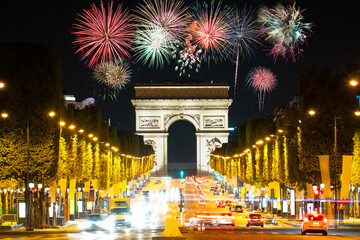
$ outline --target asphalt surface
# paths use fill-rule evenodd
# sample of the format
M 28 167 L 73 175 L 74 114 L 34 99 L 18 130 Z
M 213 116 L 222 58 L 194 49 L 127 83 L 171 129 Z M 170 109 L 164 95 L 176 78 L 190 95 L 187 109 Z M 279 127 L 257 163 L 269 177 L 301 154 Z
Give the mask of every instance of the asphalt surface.
M 167 180 L 151 179 L 150 183 L 142 190 L 150 190 L 150 198 L 146 199 L 139 193 L 131 202 L 131 206 L 134 218 L 132 228 L 128 229 L 118 229 L 112 232 L 106 231 L 85 231 L 79 227 L 80 221 L 72 222 L 69 226 L 59 229 L 36 230 L 32 232 L 28 232 L 23 228 L 10 231 L 0 231 L 0 239 L 84 239 L 88 240 L 97 239 L 150 239 L 161 236 L 165 227 L 165 218 L 168 207 L 168 203 L 175 204 L 180 204 L 179 189 L 181 183 L 180 179 Z M 332 239 L 360 239 L 360 226 L 342 227 L 337 230 L 330 228 L 327 236 L 323 236 L 319 234 L 300 235 L 300 229 L 299 224 L 279 220 L 277 225 L 267 225 L 263 228 L 259 227 L 245 227 L 245 220 L 249 211 L 245 209 L 244 213 L 237 213 L 235 220 L 235 227 L 227 226 L 217 226 L 213 227 L 205 226 L 205 230 L 199 232 L 197 227 L 191 228 L 188 221 L 191 216 L 198 213 L 206 212 L 229 213 L 229 208 L 217 208 L 215 202 L 219 199 L 229 199 L 228 195 L 214 195 L 210 188 L 216 183 L 209 179 L 209 181 L 204 181 L 201 186 L 193 183 L 188 184 L 184 184 L 185 208 L 182 216 L 182 220 L 185 224 L 183 235 L 187 239 L 204 239 L 208 240 L 213 239 L 231 239 L 264 240 L 269 239 L 273 240 L 286 239 L 317 239 L 321 238 Z M 150 212 L 149 218 L 144 215 L 145 212 Z M 202 203 L 200 199 L 206 200 Z

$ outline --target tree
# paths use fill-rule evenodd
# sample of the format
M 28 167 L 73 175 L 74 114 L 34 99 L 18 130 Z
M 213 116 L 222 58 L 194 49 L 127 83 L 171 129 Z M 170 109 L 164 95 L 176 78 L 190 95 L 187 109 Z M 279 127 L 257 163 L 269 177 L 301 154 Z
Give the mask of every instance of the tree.
M 328 69 L 319 69 L 316 65 L 300 70 L 299 83 L 299 90 L 301 101 L 299 112 L 301 117 L 301 143 L 300 170 L 303 171 L 306 181 L 310 183 L 321 183 L 319 162 L 317 156 L 320 155 L 334 155 L 334 126 L 336 118 L 337 136 L 338 140 L 337 149 L 339 155 L 347 154 L 351 154 L 353 149 L 353 144 L 352 140 L 354 131 L 353 123 L 356 104 L 355 92 L 348 85 L 348 80 L 341 76 L 335 75 Z M 330 171 L 334 173 L 334 158 L 331 158 L 330 167 Z M 316 114 L 312 117 L 307 113 L 311 109 L 315 110 Z M 337 169 L 341 169 L 341 161 L 337 158 Z
M 7 96 L 1 99 L 1 106 L 9 115 L 9 119 L 7 123 L 1 123 L 0 132 L 0 140 L 7 142 L 7 147 L 15 143 L 17 147 L 5 148 L 0 148 L 0 165 L 12 165 L 7 172 L 2 173 L 1 177 L 6 178 L 13 177 L 16 179 L 24 179 L 27 171 L 25 162 L 27 158 L 26 149 L 26 133 L 27 123 L 29 123 L 30 137 L 30 167 L 29 171 L 31 175 L 36 176 L 42 175 L 47 178 L 55 177 L 57 164 L 58 154 L 57 150 L 58 146 L 57 129 L 47 114 L 51 110 L 57 111 L 61 108 L 62 104 L 60 70 L 60 62 L 53 48 L 43 45 L 23 43 L 0 44 L 0 79 L 6 82 L 7 89 L 2 94 Z M 12 156 L 17 156 L 15 160 Z

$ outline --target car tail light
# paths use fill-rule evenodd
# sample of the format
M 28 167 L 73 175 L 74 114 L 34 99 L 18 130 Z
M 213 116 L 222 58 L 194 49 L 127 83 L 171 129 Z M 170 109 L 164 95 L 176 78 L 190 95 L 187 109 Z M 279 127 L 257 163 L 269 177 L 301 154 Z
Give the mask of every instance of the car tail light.
M 327 218 L 324 218 L 323 221 L 325 223 L 329 222 L 328 221 Z
M 264 221 L 264 219 L 262 218 L 260 218 L 260 221 Z
M 304 219 L 304 222 L 308 222 L 309 220 L 306 216 Z
M 251 218 L 247 218 L 248 221 L 251 221 Z

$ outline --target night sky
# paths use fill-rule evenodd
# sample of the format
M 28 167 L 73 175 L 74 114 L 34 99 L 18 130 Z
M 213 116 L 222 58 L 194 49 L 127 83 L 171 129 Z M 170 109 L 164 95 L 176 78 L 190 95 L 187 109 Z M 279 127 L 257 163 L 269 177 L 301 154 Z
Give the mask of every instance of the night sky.
M 334 2 L 314 0 L 298 1 L 296 6 L 306 10 L 302 13 L 306 22 L 312 22 L 314 26 L 312 36 L 307 39 L 307 45 L 303 46 L 303 55 L 295 64 L 291 60 L 287 62 L 280 58 L 274 63 L 273 59 L 267 55 L 263 47 L 258 47 L 255 57 L 241 62 L 239 69 L 238 88 L 236 96 L 229 110 L 229 126 L 237 126 L 243 124 L 248 120 L 255 117 L 261 117 L 269 115 L 276 106 L 287 104 L 297 92 L 297 80 L 299 67 L 314 64 L 332 69 L 337 73 L 341 72 L 346 64 L 351 63 L 360 64 L 360 56 L 359 37 L 360 33 L 358 9 L 353 5 L 354 1 L 338 1 Z M 77 13 L 81 13 L 84 8 L 90 8 L 91 1 L 79 0 L 75 1 L 1 1 L 0 10 L 0 42 L 25 42 L 42 43 L 53 46 L 61 60 L 62 68 L 62 83 L 64 91 L 70 94 L 74 94 L 79 100 L 92 97 L 91 86 L 91 71 L 84 66 L 71 43 L 74 39 L 70 32 Z M 102 102 L 96 98 L 96 104 L 100 106 L 104 120 L 111 118 L 111 123 L 131 132 L 135 132 L 135 111 L 130 101 L 134 96 L 134 84 L 140 82 L 159 81 L 177 78 L 179 74 L 174 71 L 175 64 L 165 65 L 164 69 L 150 69 L 140 63 L 132 65 L 133 71 L 132 83 L 121 93 L 116 102 L 110 101 Z M 278 77 L 278 87 L 271 94 L 266 96 L 264 112 L 259 113 L 256 106 L 257 96 L 249 89 L 245 88 L 245 77 L 250 69 L 259 66 L 269 67 Z M 231 87 L 229 93 L 232 98 L 235 64 L 229 61 L 218 64 L 203 65 L 199 74 L 192 77 L 205 82 L 228 82 Z M 246 6 L 258 7 L 262 5 L 272 7 L 278 1 L 263 1 L 253 0 L 248 2 Z M 140 1 L 123 1 L 123 6 L 133 9 Z M 231 5 L 235 3 L 240 9 L 245 5 L 245 1 L 224 1 L 223 3 Z M 93 1 L 99 6 L 100 1 Z M 192 4 L 191 0 L 185 3 Z M 115 4 L 121 2 L 115 0 Z

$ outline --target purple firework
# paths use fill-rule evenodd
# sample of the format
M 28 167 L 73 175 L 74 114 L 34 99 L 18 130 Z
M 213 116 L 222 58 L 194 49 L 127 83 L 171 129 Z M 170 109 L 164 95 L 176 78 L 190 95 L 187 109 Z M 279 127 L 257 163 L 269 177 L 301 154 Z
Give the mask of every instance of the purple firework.
M 258 96 L 259 108 L 260 112 L 263 108 L 264 104 L 265 93 L 270 92 L 276 88 L 277 84 L 277 77 L 269 68 L 261 67 L 256 67 L 251 70 L 248 75 L 247 78 L 246 83 L 247 81 L 247 86 L 251 86 L 255 92 L 258 92 Z

